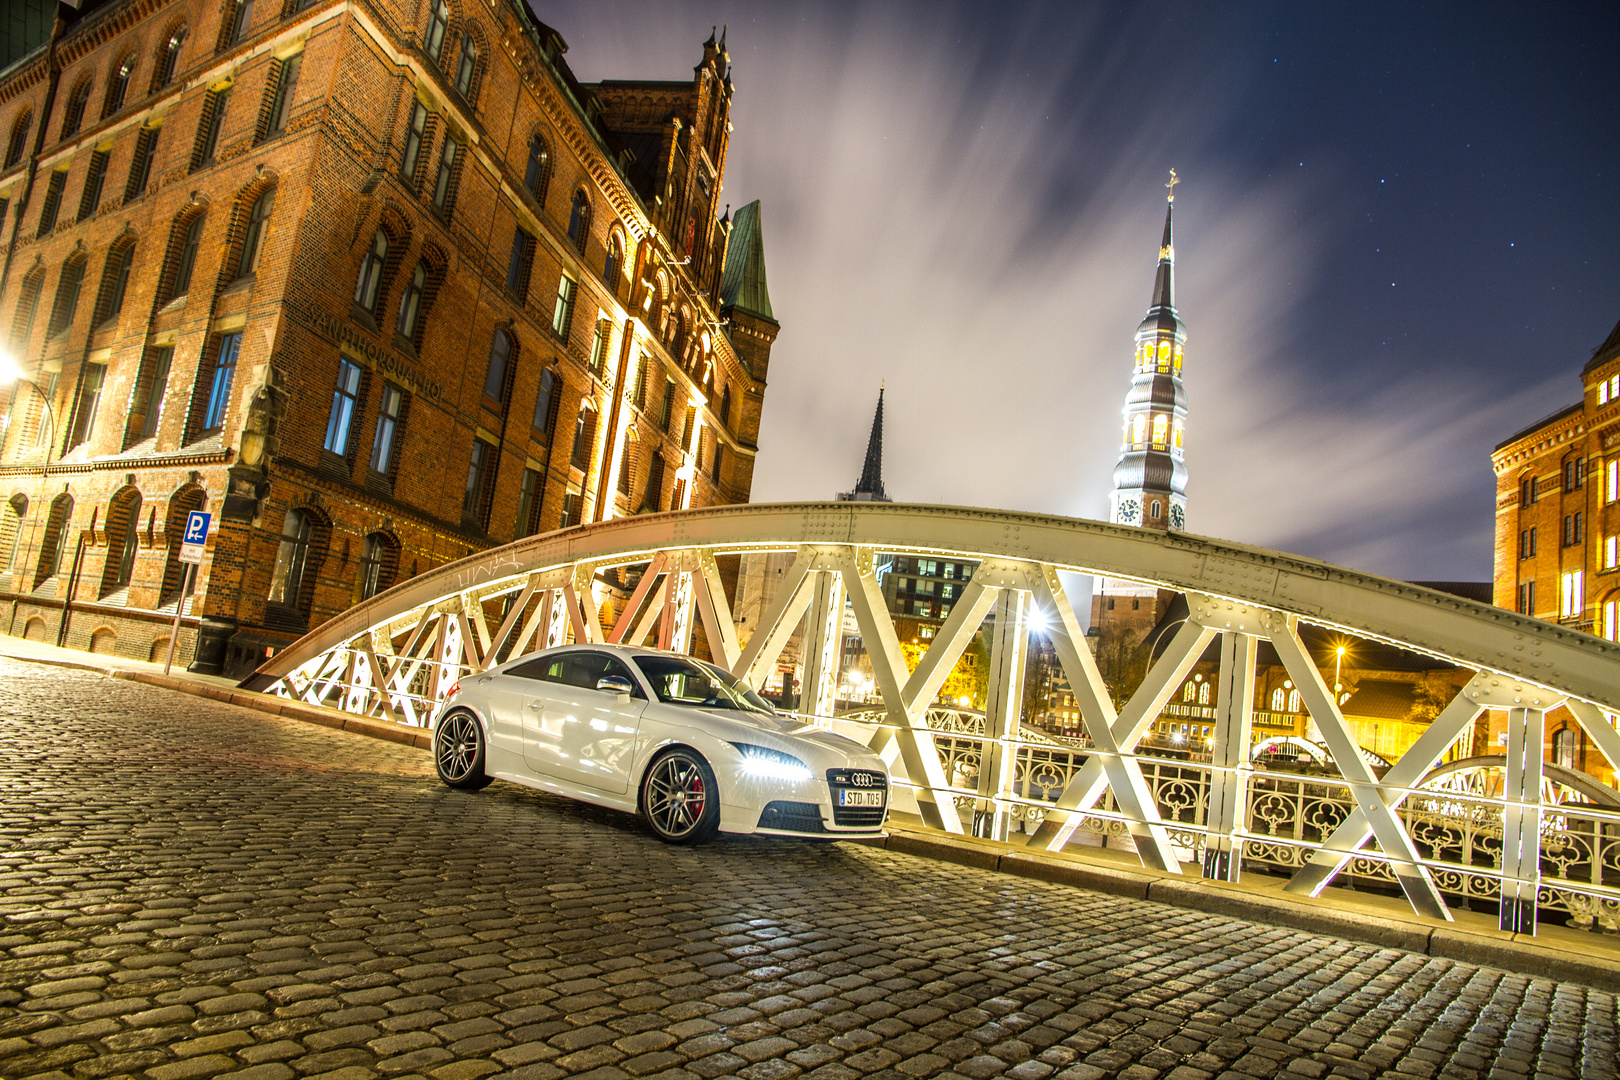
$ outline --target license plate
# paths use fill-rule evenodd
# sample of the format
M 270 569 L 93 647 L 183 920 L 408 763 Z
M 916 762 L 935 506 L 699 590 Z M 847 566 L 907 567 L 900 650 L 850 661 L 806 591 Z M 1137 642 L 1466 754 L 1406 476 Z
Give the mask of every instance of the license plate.
M 884 793 L 880 791 L 869 791 L 849 790 L 845 789 L 838 792 L 839 799 L 838 805 L 845 807 L 858 807 L 881 808 L 884 804 Z

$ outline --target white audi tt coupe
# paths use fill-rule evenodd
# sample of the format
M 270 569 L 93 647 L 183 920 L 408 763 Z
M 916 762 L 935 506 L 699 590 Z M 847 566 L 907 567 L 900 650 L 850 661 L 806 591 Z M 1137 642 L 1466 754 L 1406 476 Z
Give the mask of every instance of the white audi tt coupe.
M 662 841 L 686 844 L 703 842 L 719 831 L 833 839 L 881 835 L 889 800 L 889 782 L 882 758 L 855 741 L 780 715 L 746 685 L 723 670 L 684 655 L 622 646 L 572 645 L 519 657 L 482 673 L 466 676 L 453 687 L 436 720 L 433 749 L 438 775 L 449 787 L 474 790 L 498 778 L 643 816 Z

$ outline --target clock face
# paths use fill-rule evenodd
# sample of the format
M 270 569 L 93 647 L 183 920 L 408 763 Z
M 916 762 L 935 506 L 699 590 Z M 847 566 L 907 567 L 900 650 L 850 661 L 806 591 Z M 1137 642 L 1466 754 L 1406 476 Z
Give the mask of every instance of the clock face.
M 1119 519 L 1122 524 L 1136 524 L 1140 521 L 1141 509 L 1140 503 L 1135 499 L 1123 499 L 1119 505 Z
M 1170 519 L 1171 527 L 1179 531 L 1184 528 L 1184 508 L 1179 504 L 1172 504 L 1170 511 Z

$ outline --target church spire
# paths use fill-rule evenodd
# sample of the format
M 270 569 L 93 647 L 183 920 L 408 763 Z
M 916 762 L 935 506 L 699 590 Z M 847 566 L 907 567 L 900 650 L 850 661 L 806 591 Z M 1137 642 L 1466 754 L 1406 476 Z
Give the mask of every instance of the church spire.
M 838 494 L 838 501 L 865 501 L 886 502 L 893 501 L 885 494 L 882 478 L 883 404 L 884 388 L 880 387 L 880 393 L 875 413 L 862 472 L 854 491 Z
M 1185 524 L 1185 488 L 1187 472 L 1183 454 L 1183 434 L 1187 413 L 1185 392 L 1181 376 L 1186 331 L 1174 303 L 1173 188 L 1180 181 L 1171 169 L 1165 223 L 1150 308 L 1137 329 L 1133 378 L 1124 409 L 1124 429 L 1120 458 L 1116 466 L 1110 512 L 1111 522 L 1151 528 L 1181 530 Z

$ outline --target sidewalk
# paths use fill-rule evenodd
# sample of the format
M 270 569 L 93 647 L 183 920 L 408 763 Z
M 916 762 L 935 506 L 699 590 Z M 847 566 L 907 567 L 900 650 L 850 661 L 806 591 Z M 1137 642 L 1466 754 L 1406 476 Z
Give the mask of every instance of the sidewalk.
M 891 815 L 886 839 L 867 842 L 894 851 L 1225 916 L 1245 919 L 1541 977 L 1576 981 L 1610 991 L 1620 991 L 1620 936 L 1544 924 L 1535 937 L 1500 931 L 1492 914 L 1454 909 L 1452 924 L 1417 917 L 1403 898 L 1334 887 L 1313 900 L 1282 893 L 1285 877 L 1250 873 L 1238 884 L 1204 881 L 1192 874 L 1177 875 L 1145 869 L 1127 853 L 1093 848 L 1048 855 L 1017 844 L 945 835 L 924 828 L 907 814 Z M 353 716 L 340 711 L 239 690 L 233 680 L 174 669 L 166 678 L 160 664 L 82 652 L 0 635 L 0 657 L 86 670 L 231 703 L 263 712 L 425 749 L 432 745 L 427 731 Z

